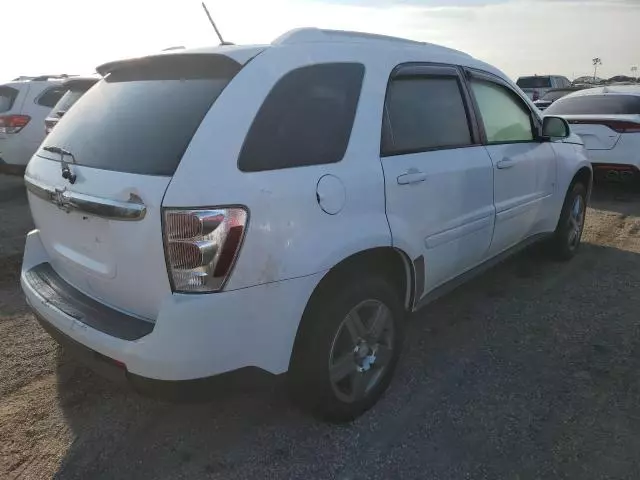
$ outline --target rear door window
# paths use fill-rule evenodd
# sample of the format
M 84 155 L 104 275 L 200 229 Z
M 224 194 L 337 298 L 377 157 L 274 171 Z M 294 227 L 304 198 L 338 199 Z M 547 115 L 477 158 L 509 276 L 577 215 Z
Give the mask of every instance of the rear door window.
M 57 86 L 48 89 L 39 96 L 36 101 L 37 104 L 46 107 L 53 108 L 60 99 L 63 96 L 67 89 L 61 86 Z
M 391 81 L 387 94 L 384 131 L 388 128 L 388 134 L 383 135 L 382 155 L 392 155 L 444 148 L 454 148 L 473 144 L 464 102 L 457 77 L 424 77 L 401 77 Z
M 70 151 L 78 164 L 100 169 L 150 175 L 171 176 L 175 171 L 190 141 L 205 115 L 225 87 L 242 66 L 230 58 L 220 55 L 191 54 L 187 55 L 168 55 L 124 65 L 109 74 L 86 93 L 62 119 L 45 141 L 45 146 L 56 146 Z M 58 161 L 60 156 L 41 150 L 38 154 Z
M 359 99 L 364 73 L 364 65 L 355 63 L 327 63 L 298 68 L 284 75 L 271 90 L 257 114 L 249 130 L 238 160 L 238 168 L 245 172 L 251 172 L 339 162 L 343 158 L 349 141 Z
M 640 114 L 640 96 L 616 94 L 607 94 L 605 95 L 586 95 L 562 98 L 550 106 L 545 112 L 546 115 L 570 115 L 593 114 L 625 114 L 636 115 Z
M 0 86 L 0 113 L 6 112 L 11 110 L 19 92 L 18 90 L 10 87 L 4 86 Z
M 520 88 L 524 89 L 545 88 L 551 88 L 551 80 L 549 76 L 543 77 L 539 77 L 535 76 L 533 77 L 522 77 L 517 80 L 517 84 Z

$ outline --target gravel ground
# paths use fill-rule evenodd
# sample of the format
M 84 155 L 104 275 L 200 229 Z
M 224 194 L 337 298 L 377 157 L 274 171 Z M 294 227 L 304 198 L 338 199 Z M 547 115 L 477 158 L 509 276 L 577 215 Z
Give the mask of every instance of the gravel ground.
M 225 391 L 217 400 L 193 405 L 177 405 L 145 399 L 109 384 L 65 356 L 33 320 L 22 299 L 17 282 L 23 236 L 30 227 L 25 197 L 17 179 L 0 179 L 0 478 L 122 479 L 393 478 L 434 478 L 439 479 L 640 478 L 640 380 L 640 331 L 637 313 L 640 309 L 640 195 L 612 190 L 596 190 L 589 213 L 582 251 L 570 264 L 548 262 L 536 249 L 525 252 L 433 304 L 410 319 L 405 353 L 389 392 L 373 410 L 349 426 L 332 426 L 317 422 L 292 409 L 280 385 L 238 393 Z

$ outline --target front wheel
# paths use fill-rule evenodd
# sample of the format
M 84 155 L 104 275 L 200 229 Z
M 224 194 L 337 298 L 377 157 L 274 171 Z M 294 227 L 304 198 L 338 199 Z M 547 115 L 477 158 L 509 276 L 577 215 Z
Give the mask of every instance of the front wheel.
M 354 278 L 327 292 L 310 308 L 302 322 L 289 372 L 289 385 L 293 400 L 304 409 L 326 420 L 340 422 L 349 421 L 357 417 L 374 405 L 388 387 L 398 360 L 403 341 L 403 330 L 404 310 L 395 289 L 382 277 L 373 276 Z
M 585 186 L 580 183 L 576 183 L 567 194 L 558 224 L 550 245 L 552 255 L 559 260 L 569 260 L 576 254 L 579 248 L 583 231 L 586 213 L 586 204 L 587 192 Z

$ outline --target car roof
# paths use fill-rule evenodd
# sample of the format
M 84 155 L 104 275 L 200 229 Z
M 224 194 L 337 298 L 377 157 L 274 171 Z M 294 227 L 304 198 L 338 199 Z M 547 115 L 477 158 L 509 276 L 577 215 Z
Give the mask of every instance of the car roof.
M 533 75 L 527 75 L 518 77 L 518 80 L 523 79 L 536 78 L 555 77 L 565 77 L 562 75 L 550 74 L 546 74 L 540 75 L 537 74 Z
M 17 89 L 33 84 L 38 84 L 43 86 L 54 85 L 59 85 L 68 78 L 50 78 L 46 80 L 28 79 L 8 82 L 0 84 L 0 86 L 11 87 Z
M 370 45 L 378 51 L 387 49 L 410 48 L 420 49 L 423 54 L 432 54 L 440 56 L 449 56 L 452 63 L 458 63 L 464 59 L 463 64 L 474 58 L 463 52 L 448 47 L 396 37 L 360 32 L 322 29 L 310 27 L 291 30 L 278 37 L 270 45 L 228 45 L 166 50 L 154 55 L 143 58 L 171 55 L 200 54 L 220 54 L 225 55 L 242 64 L 246 63 L 258 54 L 267 49 L 285 47 L 293 45 L 326 44 L 347 44 Z M 104 64 L 98 67 L 97 71 L 102 75 L 125 63 L 134 62 L 139 59 L 125 59 Z
M 640 96 L 640 85 L 620 85 L 618 86 L 605 86 L 589 88 L 578 91 L 570 94 L 571 97 L 593 95 L 605 95 L 612 94 L 614 95 L 619 94 Z

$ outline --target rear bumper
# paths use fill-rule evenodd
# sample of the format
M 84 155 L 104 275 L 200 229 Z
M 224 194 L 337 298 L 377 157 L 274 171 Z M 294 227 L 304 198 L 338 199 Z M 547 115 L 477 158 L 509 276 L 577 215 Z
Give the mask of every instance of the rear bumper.
M 608 165 L 631 166 L 637 169 L 640 169 L 640 151 L 629 152 L 625 149 L 614 148 L 610 150 L 587 150 L 588 157 L 594 167 L 601 165 Z
M 629 164 L 597 163 L 592 164 L 594 175 L 594 181 L 626 182 L 637 181 L 640 177 L 640 170 L 637 166 Z
M 22 287 L 29 304 L 41 321 L 83 347 L 116 365 L 126 365 L 126 375 L 156 380 L 175 381 L 202 379 L 248 367 L 255 367 L 273 374 L 286 373 L 298 326 L 308 299 L 323 274 L 319 274 L 237 290 L 213 294 L 195 295 L 173 294 L 163 299 L 155 323 L 148 333 L 136 338 L 123 338 L 112 330 L 108 332 L 104 326 L 105 317 L 97 324 L 94 319 L 88 319 L 84 303 L 87 297 L 80 292 L 65 292 L 66 305 L 57 304 L 48 291 L 32 279 L 33 270 L 50 261 L 40 239 L 38 230 L 28 233 L 21 276 Z M 94 299 L 89 299 L 94 308 L 100 309 L 103 317 L 109 311 L 126 316 L 104 305 Z M 129 317 L 132 321 L 141 320 Z
M 45 331 L 74 358 L 104 378 L 123 387 L 131 389 L 141 394 L 155 398 L 175 401 L 198 400 L 219 396 L 222 391 L 237 391 L 248 386 L 267 385 L 271 383 L 275 377 L 264 370 L 252 367 L 247 367 L 211 377 L 193 380 L 175 381 L 168 381 L 152 379 L 140 376 L 127 371 L 125 367 L 112 359 L 98 353 L 79 343 L 53 326 L 36 312 L 36 318 Z

